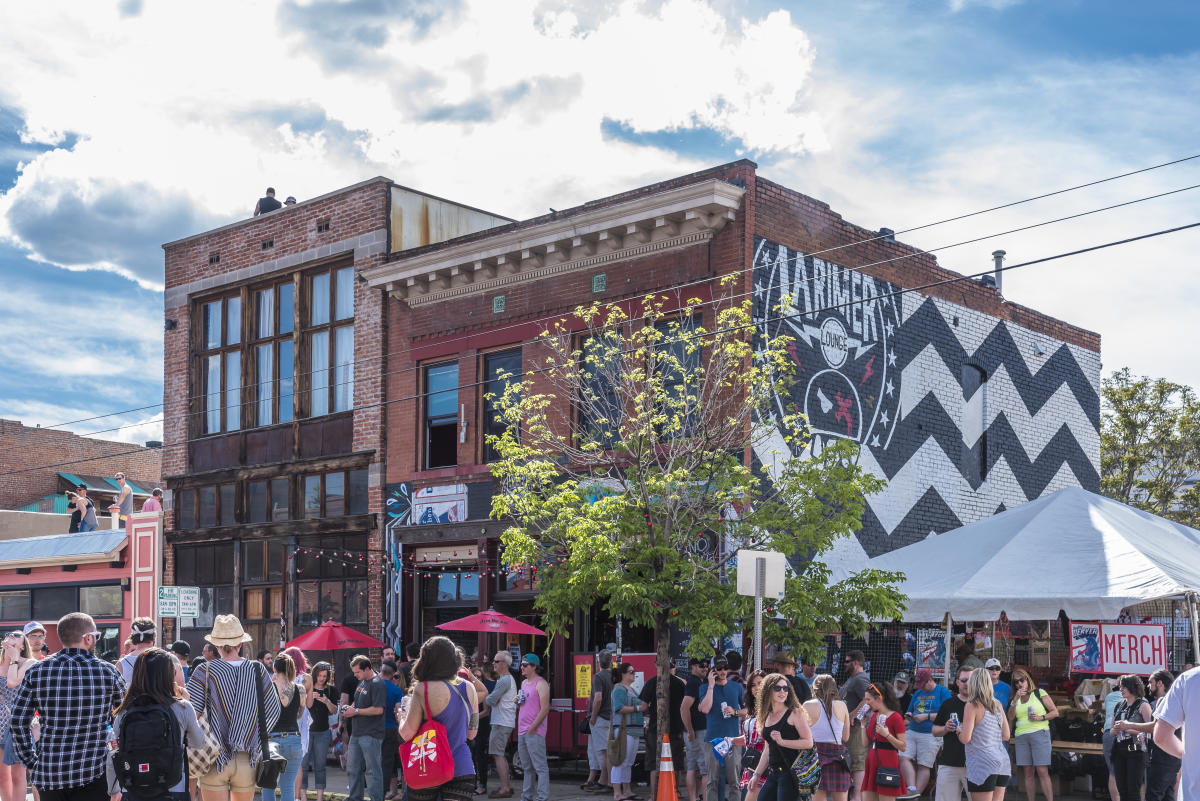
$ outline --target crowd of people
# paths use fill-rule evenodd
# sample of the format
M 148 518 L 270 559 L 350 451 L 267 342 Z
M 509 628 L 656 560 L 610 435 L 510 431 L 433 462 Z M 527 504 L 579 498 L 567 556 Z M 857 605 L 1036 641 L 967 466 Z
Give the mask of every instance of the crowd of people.
M 344 747 L 350 801 L 463 801 L 484 793 L 490 798 L 514 798 L 512 754 L 520 761 L 522 801 L 550 801 L 546 738 L 551 693 L 537 654 L 524 654 L 514 672 L 513 653 L 499 650 L 487 665 L 474 665 L 452 641 L 439 635 L 407 650 L 403 661 L 388 647 L 380 664 L 363 654 L 350 659 L 351 675 L 338 682 L 328 661 L 311 664 L 298 648 L 243 657 L 249 638 L 234 615 L 217 616 L 203 654 L 187 666 L 188 646 L 157 647 L 154 621 L 134 619 L 128 652 L 115 664 L 92 653 L 100 634 L 88 614 L 70 613 L 56 624 L 61 651 L 44 655 L 45 629 L 36 622 L 4 636 L 0 663 L 0 801 L 23 801 L 29 782 L 41 801 L 190 801 L 252 801 L 256 793 L 306 801 L 311 779 L 318 801 L 324 801 L 327 762 L 336 722 Z M 873 682 L 861 651 L 846 655 L 843 684 L 780 652 L 771 671 L 742 671 L 738 653 L 690 662 L 686 678 L 669 673 L 667 732 L 658 733 L 657 676 L 636 691 L 637 670 L 608 649 L 600 652 L 586 720 L 590 774 L 581 789 L 620 801 L 639 801 L 631 775 L 643 741 L 655 798 L 660 742 L 669 742 L 679 797 L 694 801 L 793 801 L 810 793 L 820 801 L 920 797 L 936 772 L 934 799 L 1002 800 L 1016 766 L 1030 801 L 1041 791 L 1051 801 L 1049 722 L 1059 715 L 1053 701 L 1024 670 L 1013 671 L 1013 687 L 1000 680 L 999 663 L 958 667 L 951 692 L 924 669 Z M 1186 754 L 1187 733 L 1200 738 L 1200 681 L 1194 668 L 1180 675 L 1122 676 L 1107 703 L 1104 745 L 1117 801 L 1200 797 L 1200 760 Z M 814 787 L 800 789 L 795 765 L 811 759 Z M 487 792 L 493 766 L 499 786 Z

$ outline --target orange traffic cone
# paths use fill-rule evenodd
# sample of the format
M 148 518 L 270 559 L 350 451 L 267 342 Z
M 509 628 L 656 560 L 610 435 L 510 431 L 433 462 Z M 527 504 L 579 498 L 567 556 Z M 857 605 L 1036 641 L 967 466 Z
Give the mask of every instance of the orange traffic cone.
M 658 775 L 657 792 L 655 801 L 677 801 L 676 780 L 669 736 L 664 734 L 662 744 L 658 769 Z

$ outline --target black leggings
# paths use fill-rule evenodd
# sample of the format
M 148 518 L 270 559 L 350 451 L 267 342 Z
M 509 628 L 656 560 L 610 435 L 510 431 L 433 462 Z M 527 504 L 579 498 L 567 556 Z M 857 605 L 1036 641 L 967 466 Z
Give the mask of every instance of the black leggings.
M 1114 774 L 1118 792 L 1119 801 L 1140 801 L 1140 793 L 1145 774 L 1145 753 L 1140 751 L 1133 753 L 1124 753 L 1114 748 L 1113 758 Z

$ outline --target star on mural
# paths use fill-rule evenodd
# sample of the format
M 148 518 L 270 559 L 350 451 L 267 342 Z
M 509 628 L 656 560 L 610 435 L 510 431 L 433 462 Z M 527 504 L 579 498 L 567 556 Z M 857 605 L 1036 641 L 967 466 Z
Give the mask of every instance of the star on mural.
M 885 321 L 884 326 L 885 331 L 888 339 L 892 338 L 895 328 L 893 324 L 889 321 Z
M 874 435 L 871 440 L 870 446 L 876 448 L 881 447 L 880 439 L 878 435 Z
M 885 385 L 885 392 L 888 397 L 892 396 L 894 388 L 892 381 L 889 378 Z
M 889 418 L 886 408 L 881 412 L 880 419 L 881 424 L 884 428 L 889 424 Z
M 896 366 L 896 359 L 895 355 L 894 350 L 889 351 L 887 356 L 888 362 L 888 366 Z

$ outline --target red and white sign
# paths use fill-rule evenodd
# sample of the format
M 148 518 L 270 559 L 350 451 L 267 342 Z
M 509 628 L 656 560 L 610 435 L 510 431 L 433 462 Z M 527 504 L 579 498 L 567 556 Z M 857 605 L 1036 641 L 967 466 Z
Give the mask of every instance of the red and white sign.
M 1100 623 L 1100 643 L 1102 658 L 1102 672 L 1110 674 L 1127 674 L 1148 675 L 1157 670 L 1166 668 L 1167 656 L 1167 644 L 1165 626 L 1156 624 L 1120 624 Z

